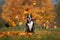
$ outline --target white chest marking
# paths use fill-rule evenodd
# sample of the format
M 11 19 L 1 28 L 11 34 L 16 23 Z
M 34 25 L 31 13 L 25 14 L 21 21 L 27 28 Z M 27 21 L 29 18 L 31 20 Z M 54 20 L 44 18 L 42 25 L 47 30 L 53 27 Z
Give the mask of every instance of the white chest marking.
M 33 21 L 30 21 L 32 22 L 28 23 L 29 29 L 30 31 L 32 29 L 33 25 Z

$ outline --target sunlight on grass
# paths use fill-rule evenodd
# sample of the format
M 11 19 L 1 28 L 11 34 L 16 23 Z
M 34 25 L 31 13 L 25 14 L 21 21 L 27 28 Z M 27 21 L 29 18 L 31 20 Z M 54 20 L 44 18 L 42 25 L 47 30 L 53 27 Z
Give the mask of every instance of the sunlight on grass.
M 28 33 L 21 31 L 10 31 L 4 32 L 0 32 L 0 40 L 60 40 L 60 30 L 57 29 L 53 30 L 55 29 L 51 30 L 46 30 L 40 29 L 40 31 L 33 33 Z

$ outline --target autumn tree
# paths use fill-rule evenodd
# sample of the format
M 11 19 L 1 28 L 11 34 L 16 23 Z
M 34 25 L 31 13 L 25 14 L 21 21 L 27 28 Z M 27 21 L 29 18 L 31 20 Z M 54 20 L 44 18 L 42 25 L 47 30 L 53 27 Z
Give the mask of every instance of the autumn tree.
M 17 25 L 15 24 L 21 24 L 27 21 L 26 20 L 28 14 L 32 14 L 34 21 L 38 24 L 43 25 L 47 24 L 48 27 L 50 23 L 50 22 L 54 21 L 54 20 L 56 16 L 54 12 L 54 6 L 51 1 L 52 0 L 5 0 L 5 2 L 6 2 L 3 6 L 2 19 L 9 23 L 10 25 L 15 26 Z

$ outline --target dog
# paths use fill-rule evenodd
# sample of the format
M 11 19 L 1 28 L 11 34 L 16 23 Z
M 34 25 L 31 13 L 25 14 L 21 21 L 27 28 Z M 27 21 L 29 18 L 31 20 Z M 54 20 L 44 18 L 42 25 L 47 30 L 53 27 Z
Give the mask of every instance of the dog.
M 30 32 L 33 33 L 34 31 L 34 22 L 32 18 L 32 14 L 29 14 L 27 17 L 26 29 L 26 32 Z

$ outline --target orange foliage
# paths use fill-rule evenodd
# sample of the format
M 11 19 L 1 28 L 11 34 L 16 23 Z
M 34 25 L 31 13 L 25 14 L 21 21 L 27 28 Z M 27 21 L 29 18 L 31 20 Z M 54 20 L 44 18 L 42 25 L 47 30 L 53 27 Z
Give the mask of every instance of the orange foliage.
M 22 25 L 22 23 L 19 23 L 21 21 L 22 22 L 26 22 L 26 18 L 29 13 L 31 13 L 35 22 L 39 24 L 45 23 L 46 21 L 47 20 L 54 20 L 55 16 L 56 15 L 52 12 L 51 12 L 54 8 L 52 7 L 54 7 L 51 1 L 51 0 L 46 1 L 48 0 L 41 0 L 43 1 L 39 0 L 31 0 L 29 1 L 31 5 L 30 6 L 28 2 L 27 4 L 27 0 L 26 1 L 22 0 L 5 0 L 6 3 L 5 3 L 3 7 L 2 18 L 4 20 L 13 26 L 16 26 L 17 22 L 18 23 L 20 24 L 18 25 Z M 41 5 L 43 6 L 38 6 L 42 3 L 45 3 L 43 4 Z M 40 4 L 40 2 L 41 2 L 41 3 Z M 48 4 L 47 5 L 47 3 L 48 3 Z M 49 5 L 49 6 L 48 7 L 48 5 Z M 50 22 L 51 21 L 49 21 L 49 22 Z

